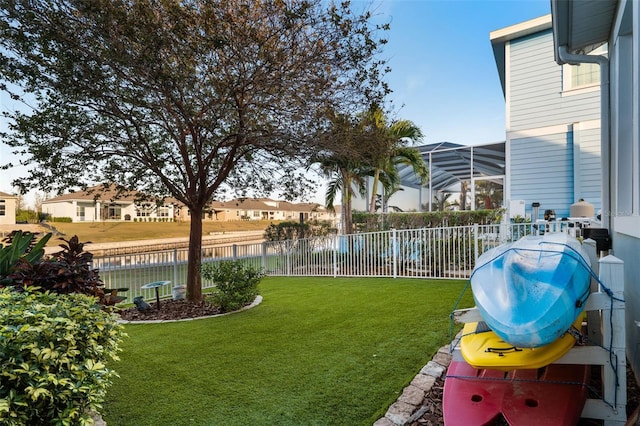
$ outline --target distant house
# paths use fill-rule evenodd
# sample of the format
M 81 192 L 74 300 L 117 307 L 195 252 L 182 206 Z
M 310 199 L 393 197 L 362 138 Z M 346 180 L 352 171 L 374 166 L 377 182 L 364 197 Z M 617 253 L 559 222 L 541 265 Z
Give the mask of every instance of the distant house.
M 569 216 L 570 206 L 582 198 L 594 205 L 596 212 L 602 207 L 601 198 L 600 101 L 600 75 L 597 65 L 583 64 L 579 66 L 559 65 L 555 62 L 551 15 L 541 17 L 491 32 L 490 38 L 506 103 L 506 143 L 505 147 L 506 165 L 505 193 L 506 207 L 514 203 L 524 205 L 526 215 L 532 214 L 532 202 L 540 202 L 540 214 L 545 210 L 554 210 L 558 218 Z M 595 53 L 607 52 L 604 44 Z
M 244 198 L 227 201 L 213 201 L 205 211 L 204 220 L 209 221 L 263 220 L 282 221 L 299 221 L 301 217 L 304 221 L 315 220 L 323 220 L 336 221 L 336 213 L 330 212 L 322 205 L 315 203 L 293 203 L 265 198 Z M 186 207 L 178 205 L 176 219 L 186 221 L 190 220 L 190 213 Z
M 17 196 L 1 192 L 0 191 L 0 225 L 11 225 L 16 223 L 16 213 L 18 198 Z
M 160 205 L 150 202 L 135 202 L 138 194 L 134 191 L 123 194 L 118 194 L 114 187 L 104 191 L 102 187 L 93 187 L 83 191 L 71 192 L 42 202 L 42 212 L 53 218 L 59 218 L 64 217 L 71 218 L 72 222 L 121 221 L 132 221 L 173 220 L 174 214 L 174 205 L 166 203 Z
M 190 210 L 173 198 L 167 198 L 162 204 L 158 205 L 152 202 L 140 201 L 140 194 L 134 191 L 118 195 L 114 187 L 104 192 L 101 187 L 93 187 L 83 191 L 72 192 L 42 202 L 42 212 L 53 218 L 68 217 L 74 222 L 119 221 L 190 221 Z M 276 221 L 293 220 L 326 220 L 335 221 L 337 216 L 318 203 L 293 203 L 263 198 L 258 199 L 249 198 L 227 201 L 213 201 L 205 211 L 203 221 L 270 220 Z

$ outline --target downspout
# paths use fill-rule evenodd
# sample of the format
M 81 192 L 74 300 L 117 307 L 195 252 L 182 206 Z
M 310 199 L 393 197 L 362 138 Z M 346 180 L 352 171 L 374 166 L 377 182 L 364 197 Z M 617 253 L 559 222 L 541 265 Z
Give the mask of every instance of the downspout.
M 602 198 L 601 215 L 602 227 L 612 232 L 611 227 L 610 218 L 612 214 L 611 205 L 611 180 L 610 175 L 611 171 L 610 162 L 611 151 L 610 136 L 609 90 L 609 61 L 607 57 L 600 55 L 581 55 L 573 54 L 568 51 L 567 46 L 558 46 L 558 58 L 564 63 L 572 64 L 589 63 L 599 64 L 600 68 L 600 74 L 601 78 L 600 85 L 601 128 L 601 157 L 602 179 Z

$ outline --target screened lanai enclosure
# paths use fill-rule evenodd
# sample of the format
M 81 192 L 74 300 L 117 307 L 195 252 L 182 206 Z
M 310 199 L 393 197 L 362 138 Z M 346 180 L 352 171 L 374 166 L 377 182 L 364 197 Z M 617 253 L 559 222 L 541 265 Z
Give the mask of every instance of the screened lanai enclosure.
M 505 142 L 471 146 L 467 146 L 448 142 L 442 142 L 415 147 L 420 151 L 430 173 L 430 178 L 426 185 L 422 185 L 410 166 L 400 166 L 398 170 L 403 187 L 418 190 L 418 204 L 413 209 L 420 211 L 444 210 L 445 204 L 449 209 L 468 210 L 498 208 L 504 206 L 505 166 Z

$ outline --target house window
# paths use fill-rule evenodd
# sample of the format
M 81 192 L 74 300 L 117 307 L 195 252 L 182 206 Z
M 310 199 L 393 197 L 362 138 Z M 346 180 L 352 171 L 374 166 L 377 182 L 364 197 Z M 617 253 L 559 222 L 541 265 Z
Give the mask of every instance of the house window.
M 253 217 L 261 217 L 261 212 L 259 211 L 253 211 Z
M 567 64 L 563 65 L 563 90 L 565 91 L 597 86 L 600 84 L 600 65 L 591 63 L 581 63 L 578 65 L 571 65 Z M 602 55 L 606 56 L 608 52 L 606 44 L 588 53 L 591 55 Z
M 157 212 L 158 217 L 169 217 L 169 208 L 166 207 L 162 207 L 158 209 L 158 214 Z
M 107 210 L 107 218 L 110 219 L 120 219 L 121 217 L 121 207 L 117 206 L 109 206 Z
M 0 216 L 5 216 L 6 214 L 6 201 L 4 200 L 0 200 Z
M 84 221 L 85 217 L 85 207 L 83 206 L 76 206 L 76 216 L 82 221 Z

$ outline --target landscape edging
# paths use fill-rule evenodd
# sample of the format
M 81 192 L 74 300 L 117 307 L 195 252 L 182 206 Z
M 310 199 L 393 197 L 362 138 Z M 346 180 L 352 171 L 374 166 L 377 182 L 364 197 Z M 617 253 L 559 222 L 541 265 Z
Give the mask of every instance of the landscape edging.
M 123 324 L 149 324 L 168 323 L 190 321 L 202 319 L 219 317 L 228 315 L 244 311 L 252 308 L 259 305 L 263 299 L 261 295 L 258 295 L 251 304 L 245 306 L 237 310 L 220 314 L 205 316 L 190 318 L 181 319 L 161 320 L 142 320 L 138 321 L 122 320 L 118 320 L 118 323 Z

